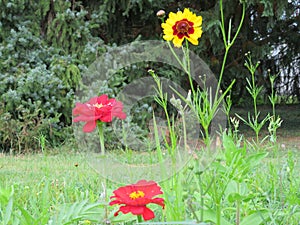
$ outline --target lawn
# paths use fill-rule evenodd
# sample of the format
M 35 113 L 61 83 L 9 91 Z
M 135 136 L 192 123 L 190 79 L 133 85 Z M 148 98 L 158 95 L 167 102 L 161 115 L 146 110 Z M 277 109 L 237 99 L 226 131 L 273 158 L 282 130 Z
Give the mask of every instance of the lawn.
M 216 149 L 204 148 L 187 154 L 187 158 L 174 158 L 171 153 L 169 161 L 167 148 L 145 151 L 118 150 L 106 153 L 106 158 L 95 152 L 82 152 L 73 144 L 68 144 L 55 149 L 46 149 L 42 152 L 37 154 L 14 155 L 0 154 L 0 224 L 19 224 L 23 225 L 46 224 L 136 224 L 136 217 L 131 214 L 121 214 L 114 216 L 117 207 L 108 205 L 115 189 L 143 179 L 153 180 L 159 184 L 162 190 L 165 203 L 165 209 L 150 203 L 150 207 L 155 213 L 155 218 L 150 222 L 160 224 L 164 221 L 170 224 L 226 224 L 258 225 L 263 224 L 280 224 L 295 225 L 299 224 L 300 210 L 300 180 L 299 176 L 300 164 L 300 151 L 299 128 L 294 126 L 300 118 L 298 105 L 277 107 L 278 114 L 283 115 L 284 122 L 277 134 L 277 143 L 271 143 L 268 137 L 262 143 L 255 143 L 252 132 L 244 124 L 240 125 L 238 138 L 224 132 Z M 248 109 L 242 108 L 233 108 L 231 115 L 239 114 L 246 118 Z M 269 107 L 258 107 L 263 116 L 267 114 Z M 268 134 L 265 126 L 260 133 L 261 140 Z
M 204 169 L 200 162 L 201 153 L 197 152 L 198 159 L 195 155 L 177 174 L 167 180 L 158 180 L 163 190 L 166 206 L 164 210 L 151 206 L 157 216 L 154 221 L 182 221 L 186 224 L 206 221 L 212 224 L 216 223 L 215 218 L 218 210 L 222 211 L 221 224 L 235 224 L 237 211 L 242 224 L 299 224 L 300 184 L 299 172 L 300 166 L 299 141 L 294 137 L 295 143 L 281 137 L 279 145 L 267 145 L 254 152 L 250 150 L 243 153 L 240 148 L 233 149 L 231 139 L 225 136 L 223 140 L 223 150 L 218 153 L 215 160 Z M 125 184 L 110 181 L 97 172 L 95 165 L 91 165 L 86 157 L 88 153 L 83 153 L 63 147 L 58 151 L 51 153 L 20 155 L 0 155 L 0 214 L 1 224 L 103 224 L 108 221 L 112 224 L 134 224 L 135 217 L 130 214 L 123 214 L 114 218 L 113 214 L 117 209 L 113 206 L 107 206 L 113 190 Z M 126 152 L 118 154 L 121 160 L 126 156 L 129 163 L 134 164 L 153 157 L 153 153 Z M 225 156 L 228 151 L 236 151 L 235 157 Z

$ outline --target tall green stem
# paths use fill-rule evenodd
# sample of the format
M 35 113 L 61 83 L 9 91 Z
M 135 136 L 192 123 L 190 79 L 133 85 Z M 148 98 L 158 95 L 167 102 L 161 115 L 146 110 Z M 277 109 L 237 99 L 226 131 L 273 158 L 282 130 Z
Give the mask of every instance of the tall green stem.
M 240 223 L 240 200 L 237 200 L 237 201 L 236 205 L 237 203 L 236 210 L 236 225 L 239 225 Z M 241 183 L 237 182 L 237 193 L 240 194 L 240 184 Z
M 229 50 L 230 47 L 226 47 L 225 50 L 225 52 L 223 60 L 221 69 L 218 81 L 218 85 L 216 91 L 216 97 L 215 99 L 217 100 L 218 93 L 220 89 L 222 79 L 225 68 L 225 64 L 226 64 L 227 57 Z
M 187 74 L 188 72 L 188 70 L 187 69 L 177 55 L 172 46 L 170 42 L 171 41 L 167 41 L 167 43 L 169 48 L 176 60 L 179 64 L 184 70 Z
M 244 20 L 245 14 L 246 5 L 244 1 L 242 4 L 243 4 L 243 9 L 241 19 L 237 30 L 232 40 L 230 40 L 231 32 L 231 21 L 229 24 L 228 35 L 226 35 L 226 32 L 224 18 L 223 6 L 223 2 L 224 1 L 220 0 L 220 5 L 221 23 L 221 30 L 223 38 L 223 40 L 225 48 L 225 52 L 221 69 L 220 73 L 219 78 L 218 84 L 216 92 L 216 98 L 217 98 L 221 83 L 224 71 L 228 53 L 230 48 L 234 43 L 240 31 Z
M 138 223 L 142 223 L 143 221 L 142 216 L 141 215 L 137 215 L 137 219 Z
M 104 155 L 105 153 L 104 138 L 103 126 L 103 122 L 102 122 L 98 120 L 97 121 L 97 125 L 99 137 L 100 143 L 100 147 L 101 155 Z
M 258 127 L 258 117 L 257 102 L 257 97 L 259 92 L 259 88 L 256 86 L 255 81 L 255 75 L 256 67 L 249 72 L 251 72 L 252 86 L 252 95 L 253 99 L 254 113 L 254 117 L 255 119 L 254 124 L 256 128 Z M 255 129 L 256 139 L 257 144 L 259 141 L 259 130 L 260 129 Z
M 220 202 L 216 202 L 216 218 L 217 216 L 216 221 L 216 225 L 221 225 L 221 207 Z
M 252 86 L 254 90 L 253 96 L 254 112 L 255 117 L 259 116 L 258 115 L 257 108 L 257 93 L 258 95 L 257 88 L 255 82 L 255 70 L 251 71 L 252 82 Z
M 203 189 L 202 182 L 201 174 L 197 175 L 199 176 L 199 178 L 198 180 L 195 173 L 194 175 L 195 179 L 197 184 L 197 186 L 200 192 L 200 198 L 201 196 L 200 203 L 200 207 L 201 205 L 200 212 L 200 221 L 204 221 L 204 193 Z
M 270 98 L 272 106 L 272 111 L 274 119 L 276 118 L 276 114 L 275 109 L 276 99 L 274 91 L 274 79 L 276 79 L 272 77 L 271 79 L 270 77 L 271 87 L 271 96 Z
M 188 77 L 191 89 L 192 92 L 194 97 L 195 97 L 195 92 L 193 84 L 193 80 L 191 75 L 190 64 L 189 47 L 189 42 L 186 38 L 185 40 L 186 44 L 185 50 L 183 46 L 183 51 L 185 58 L 186 62 L 185 66 L 186 64 L 186 69 L 185 69 L 188 75 Z

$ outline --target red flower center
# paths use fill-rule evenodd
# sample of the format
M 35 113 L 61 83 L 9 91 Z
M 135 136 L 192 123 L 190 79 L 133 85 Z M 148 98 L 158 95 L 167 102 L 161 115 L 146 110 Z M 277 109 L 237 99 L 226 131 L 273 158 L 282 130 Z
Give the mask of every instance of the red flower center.
M 189 33 L 190 34 L 194 33 L 193 22 L 191 22 L 186 19 L 182 19 L 182 20 L 176 22 L 174 26 L 172 27 L 173 31 L 173 35 L 177 35 L 180 39 L 184 37 L 185 36 L 189 37 Z
M 186 21 L 179 21 L 176 27 L 177 31 L 183 33 L 184 33 L 188 32 L 189 26 L 188 22 Z
M 134 200 L 138 198 L 141 198 L 145 196 L 145 193 L 142 191 L 136 191 L 132 192 L 129 196 L 130 198 Z

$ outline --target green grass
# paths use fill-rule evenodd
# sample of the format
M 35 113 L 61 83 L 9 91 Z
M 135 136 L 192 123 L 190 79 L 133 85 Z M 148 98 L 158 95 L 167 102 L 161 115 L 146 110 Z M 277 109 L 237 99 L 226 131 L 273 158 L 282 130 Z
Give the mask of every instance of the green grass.
M 72 154 L 45 155 L 41 154 L 12 156 L 8 155 L 1 155 L 0 159 L 0 163 L 1 185 L 5 187 L 9 186 L 13 184 L 28 185 L 32 185 L 44 179 L 50 180 L 60 179 L 64 179 L 67 183 L 71 181 L 73 185 L 75 182 L 83 182 L 87 179 L 88 181 L 91 177 L 95 178 L 99 177 L 87 164 L 84 158 L 81 154 L 77 154 L 71 153 Z
M 77 214 L 79 219 L 69 223 L 70 224 L 90 224 L 102 224 L 104 219 L 115 220 L 130 220 L 134 218 L 128 214 L 124 217 L 117 218 L 113 217 L 114 207 L 105 207 L 113 190 L 121 184 L 108 182 L 89 165 L 84 154 L 71 152 L 65 153 L 61 152 L 57 154 L 41 154 L 12 156 L 1 154 L 0 159 L 0 209 L 3 215 L 9 204 L 9 198 L 13 196 L 13 205 L 10 221 L 20 221 L 20 217 L 24 219 L 28 213 L 32 218 L 17 224 L 48 224 L 41 222 L 55 218 L 65 224 L 73 220 L 64 216 L 70 213 L 70 218 Z M 298 175 L 300 158 L 299 149 L 295 148 L 283 149 L 279 146 L 278 152 L 271 148 L 268 149 L 269 155 L 247 173 L 241 183 L 249 200 L 242 201 L 241 218 L 245 218 L 250 215 L 258 219 L 259 212 L 268 224 L 297 224 L 297 219 L 300 214 L 300 179 Z M 200 199 L 203 198 L 205 207 L 204 214 L 204 219 L 212 222 L 216 212 L 207 208 L 209 205 L 213 210 L 216 206 L 212 196 L 223 188 L 228 193 L 232 192 L 226 182 L 232 185 L 236 182 L 236 178 L 224 178 L 225 174 L 231 173 L 232 168 L 226 166 L 228 162 L 220 154 L 221 165 L 225 168 L 216 167 L 212 164 L 199 174 L 198 160 L 193 160 L 178 174 L 168 180 L 161 183 L 166 201 L 171 207 L 166 207 L 166 211 L 154 221 L 158 222 L 164 214 L 170 220 L 188 221 L 195 220 L 201 216 L 201 210 Z M 234 225 L 236 204 L 228 200 L 225 194 L 222 198 L 222 221 Z M 144 162 L 153 158 L 153 152 L 149 153 L 132 152 L 128 155 L 120 153 L 120 159 L 132 159 L 131 163 Z M 206 194 L 199 189 L 199 183 L 204 189 L 208 189 Z M 212 181 L 219 186 L 210 185 Z M 243 170 L 245 166 L 241 165 L 239 169 Z M 102 194 L 107 191 L 106 196 Z M 25 211 L 20 211 L 20 207 Z M 59 215 L 61 211 L 65 213 Z M 6 224 L 15 224 L 10 222 Z
M 299 225 L 300 209 L 300 149 L 299 130 L 292 125 L 298 123 L 300 115 L 297 106 L 279 107 L 277 112 L 284 120 L 283 126 L 278 131 L 278 143 L 274 145 L 268 139 L 260 145 L 253 146 L 252 134 L 242 125 L 238 128 L 245 138 L 241 143 L 245 144 L 245 148 L 239 146 L 237 140 L 226 135 L 220 140 L 223 144 L 216 155 L 203 155 L 203 151 L 197 150 L 191 157 L 189 162 L 177 173 L 172 176 L 165 177 L 172 169 L 171 164 L 163 167 L 162 171 L 132 170 L 130 176 L 132 180 L 149 179 L 149 174 L 153 173 L 163 190 L 166 207 L 164 211 L 158 207 L 150 206 L 155 212 L 156 217 L 152 222 L 168 222 L 177 221 L 188 223 L 192 221 L 200 223 L 204 221 L 208 224 L 243 225 L 268 224 Z M 116 150 L 109 153 L 109 158 L 104 167 L 114 175 L 114 179 L 108 180 L 106 174 L 97 172 L 101 156 L 95 153 L 79 152 L 72 146 L 62 146 L 55 150 L 51 151 L 45 147 L 43 153 L 37 154 L 16 155 L 0 154 L 0 225 L 7 225 L 22 224 L 20 225 L 103 224 L 108 220 L 113 224 L 135 224 L 135 217 L 130 214 L 113 217 L 117 207 L 108 206 L 109 198 L 114 190 L 122 185 L 127 185 L 127 172 L 115 163 L 126 164 L 133 168 L 137 166 L 160 165 L 160 160 L 164 160 L 169 155 L 163 147 L 161 152 L 154 150 L 140 152 L 128 150 L 124 151 Z M 232 115 L 237 112 L 245 117 L 247 109 L 234 109 Z M 262 115 L 266 115 L 270 108 L 261 106 Z M 260 134 L 261 139 L 267 135 L 266 130 Z M 283 113 L 288 108 L 288 113 Z M 96 159 L 93 164 L 91 159 Z
M 100 201 L 107 201 L 98 197 L 103 191 L 103 179 L 89 167 L 80 154 L 70 154 L 48 155 L 36 154 L 34 155 L 25 155 L 15 156 L 1 155 L 0 160 L 0 212 L 10 212 L 10 224 L 33 224 L 47 224 L 46 221 L 58 214 L 60 210 L 73 214 L 72 210 L 66 206 L 70 203 L 78 206 L 78 213 L 80 212 L 83 219 L 78 221 L 84 221 L 84 215 L 88 207 Z M 102 211 L 101 207 L 97 207 L 90 209 L 97 212 L 97 218 L 101 217 Z M 13 206 L 11 210 L 8 210 L 9 200 L 13 195 Z M 58 224 L 69 219 L 61 217 L 55 220 Z M 22 215 L 20 220 L 18 214 Z M 1 220 L 1 213 L 0 214 L 0 222 Z M 0 223 L 1 225 L 6 223 Z

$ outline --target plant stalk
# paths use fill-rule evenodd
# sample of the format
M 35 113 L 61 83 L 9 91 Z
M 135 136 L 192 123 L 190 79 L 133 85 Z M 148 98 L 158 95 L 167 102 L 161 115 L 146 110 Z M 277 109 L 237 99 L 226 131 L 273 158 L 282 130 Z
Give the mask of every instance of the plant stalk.
M 97 125 L 99 137 L 100 145 L 100 149 L 101 155 L 105 155 L 105 150 L 104 139 L 103 124 L 101 121 L 97 120 Z

